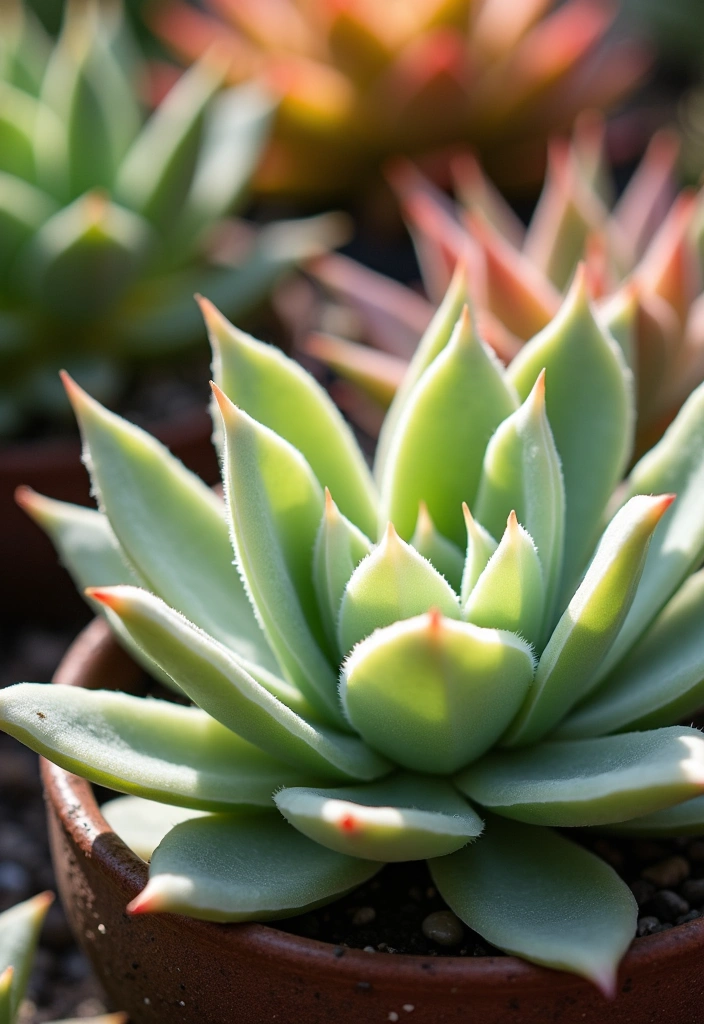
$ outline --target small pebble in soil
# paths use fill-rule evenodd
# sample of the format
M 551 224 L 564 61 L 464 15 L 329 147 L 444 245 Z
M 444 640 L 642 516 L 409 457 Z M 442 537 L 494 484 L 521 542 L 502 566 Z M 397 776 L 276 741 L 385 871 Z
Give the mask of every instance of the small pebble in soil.
M 652 883 L 643 879 L 638 879 L 631 883 L 631 890 L 638 905 L 640 907 L 647 903 L 656 892 L 656 886 Z
M 662 889 L 673 889 L 687 879 L 690 873 L 690 866 L 687 860 L 678 854 L 662 860 L 641 870 L 641 876 Z
M 689 903 L 672 890 L 664 889 L 657 892 L 649 902 L 648 906 L 662 922 L 673 922 L 679 917 L 688 913 L 690 909 Z
M 653 916 L 645 916 L 638 919 L 637 928 L 637 936 L 641 937 L 655 933 L 661 929 L 661 924 L 657 917 Z
M 357 927 L 363 927 L 372 923 L 376 917 L 376 912 L 374 908 L 369 906 L 365 906 L 357 909 L 352 916 L 352 924 Z
M 464 926 L 455 914 L 448 910 L 434 912 L 426 916 L 422 923 L 422 931 L 427 938 L 441 946 L 448 947 L 459 945 L 464 937 Z
M 681 885 L 680 892 L 683 898 L 692 906 L 699 907 L 704 903 L 704 879 L 689 879 Z

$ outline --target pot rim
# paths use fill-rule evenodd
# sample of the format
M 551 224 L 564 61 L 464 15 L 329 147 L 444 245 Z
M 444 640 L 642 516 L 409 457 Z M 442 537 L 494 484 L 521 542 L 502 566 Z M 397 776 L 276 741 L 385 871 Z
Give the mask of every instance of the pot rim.
M 194 942 L 228 946 L 233 955 L 245 952 L 294 963 L 319 961 L 342 978 L 386 983 L 393 977 L 400 983 L 423 976 L 429 989 L 453 985 L 485 989 L 509 985 L 529 995 L 550 986 L 553 991 L 579 997 L 580 990 L 591 990 L 591 985 L 578 976 L 534 965 L 513 956 L 468 958 L 401 954 L 370 953 L 345 946 L 342 956 L 331 943 L 297 936 L 260 923 L 220 924 L 173 914 L 163 914 L 187 937 L 192 936 Z M 148 865 L 128 848 L 103 818 L 90 783 L 40 757 L 45 794 L 62 825 L 81 852 L 125 891 L 127 900 L 134 898 L 147 882 Z M 115 640 L 106 621 L 97 617 L 78 635 L 65 654 L 52 681 L 58 685 L 90 686 L 91 679 L 117 678 L 128 686 L 137 682 L 142 672 Z M 662 966 L 676 958 L 704 950 L 704 916 L 662 932 L 641 938 L 629 948 L 618 973 L 621 984 L 632 974 L 652 969 L 656 960 Z M 96 838 L 108 836 L 109 842 L 96 843 Z

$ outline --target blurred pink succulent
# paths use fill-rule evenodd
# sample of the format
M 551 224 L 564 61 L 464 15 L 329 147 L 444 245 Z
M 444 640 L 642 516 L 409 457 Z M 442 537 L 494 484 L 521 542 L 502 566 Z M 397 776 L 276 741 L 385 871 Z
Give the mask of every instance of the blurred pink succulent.
M 679 148 L 675 137 L 665 131 L 655 135 L 622 196 L 613 204 L 610 179 L 604 158 L 603 129 L 597 116 L 580 118 L 571 141 L 555 140 L 550 144 L 548 169 L 542 195 L 526 229 L 483 173 L 475 157 L 467 153 L 453 161 L 456 201 L 446 198 L 409 163 L 396 161 L 388 174 L 402 206 L 419 258 L 427 299 L 337 255 L 317 261 L 313 273 L 355 312 L 361 324 L 361 336 L 372 348 L 324 335 L 311 336 L 305 347 L 382 406 L 389 401 L 417 344 L 458 263 L 465 265 L 469 291 L 483 334 L 505 363 L 554 317 L 578 263 L 584 260 L 589 288 L 604 322 L 621 346 L 636 376 L 640 434 L 652 443 L 694 386 L 704 378 L 704 303 L 700 243 L 701 201 L 688 189 L 677 195 L 673 174 Z M 341 400 L 371 428 L 374 415 L 367 398 L 345 389 Z
M 207 0 L 208 14 L 187 1 L 179 0 L 160 6 L 153 19 L 157 32 L 184 60 L 193 61 L 214 43 L 230 57 L 233 82 L 259 76 L 281 100 L 274 135 L 258 184 L 264 191 L 308 194 L 335 193 L 360 187 L 388 156 L 400 153 L 416 156 L 450 145 L 469 142 L 480 151 L 494 175 L 514 184 L 541 173 L 545 138 L 587 107 L 610 108 L 636 85 L 648 62 L 642 50 L 630 41 L 604 43 L 616 6 L 607 0 L 480 0 L 213 0 Z

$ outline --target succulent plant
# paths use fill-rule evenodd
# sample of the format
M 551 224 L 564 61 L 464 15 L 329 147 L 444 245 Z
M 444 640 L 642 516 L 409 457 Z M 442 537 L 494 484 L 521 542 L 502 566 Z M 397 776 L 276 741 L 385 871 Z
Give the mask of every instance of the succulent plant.
M 29 979 L 38 938 L 46 914 L 53 901 L 53 894 L 45 892 L 0 914 L 0 1024 L 16 1024 Z M 127 1024 L 126 1014 L 116 1013 L 93 1018 L 81 1018 L 82 1024 Z M 65 1020 L 56 1024 L 79 1024 L 78 1020 Z
M 56 384 L 58 367 L 67 365 L 107 401 L 122 386 L 128 368 L 202 340 L 202 329 L 189 297 L 197 289 L 239 315 L 257 303 L 296 256 L 316 251 L 325 235 L 325 222 L 272 223 L 257 236 L 241 239 L 238 258 L 223 232 L 222 217 L 240 203 L 265 141 L 274 102 L 253 85 L 216 94 L 227 68 L 218 55 L 208 55 L 184 75 L 147 119 L 137 91 L 143 70 L 115 3 L 67 2 L 62 35 L 53 46 L 31 13 L 18 2 L 3 0 L 0 13 L 0 435 L 22 430 L 24 417 L 65 414 L 65 398 Z M 219 247 L 214 233 L 220 224 Z
M 577 112 L 593 105 L 606 110 L 633 87 L 645 68 L 644 54 L 630 41 L 603 43 L 615 11 L 600 0 L 570 0 L 562 5 L 546 0 L 482 0 L 387 0 L 382 6 L 370 0 L 209 0 L 210 15 L 190 3 L 164 3 L 154 21 L 157 32 L 182 58 L 193 60 L 215 41 L 230 48 L 233 80 L 259 75 L 281 98 L 273 139 L 256 182 L 263 191 L 316 194 L 359 188 L 386 157 L 400 153 L 419 155 L 457 142 L 472 142 L 486 155 L 494 174 L 519 184 L 542 164 L 544 140 L 550 131 L 569 125 Z
M 484 175 L 474 157 L 465 153 L 454 165 L 458 202 L 452 203 L 409 164 L 398 165 L 390 172 L 415 242 L 429 301 L 337 255 L 317 261 L 317 275 L 361 314 L 366 341 L 386 351 L 381 355 L 337 337 L 314 336 L 307 348 L 379 401 L 388 404 L 437 301 L 441 298 L 458 260 L 465 261 L 470 290 L 482 331 L 505 363 L 511 361 L 524 344 L 554 317 L 579 260 L 585 259 L 591 295 L 596 300 L 600 321 L 613 333 L 636 376 L 639 450 L 655 441 L 693 387 L 704 378 L 704 297 L 702 293 L 702 200 L 686 189 L 675 198 L 674 169 L 679 149 L 675 137 L 666 131 L 655 135 L 623 194 L 615 205 L 603 145 L 603 124 L 592 114 L 579 120 L 572 141 L 555 140 L 550 148 L 549 167 L 543 191 L 527 230 Z
M 216 439 L 223 460 L 224 503 L 147 434 L 105 409 L 67 379 L 100 511 L 79 508 L 25 491 L 19 501 L 52 538 L 79 586 L 156 678 L 192 700 L 192 706 L 118 693 L 23 682 L 0 692 L 0 727 L 68 770 L 129 795 L 111 809 L 117 827 L 145 857 L 152 853 L 149 883 L 128 909 L 134 914 L 169 910 L 216 921 L 268 920 L 297 914 L 352 890 L 387 863 L 428 858 L 435 886 L 459 917 L 496 946 L 533 961 L 582 974 L 611 994 L 619 961 L 634 935 L 637 909 L 629 888 L 605 862 L 555 829 L 599 827 L 652 835 L 704 830 L 704 736 L 680 725 L 704 700 L 704 571 L 704 385 L 693 393 L 659 444 L 619 483 L 632 454 L 634 411 L 631 376 L 621 350 L 594 315 L 581 271 L 557 315 L 504 370 L 452 289 L 438 311 L 387 416 L 372 475 L 337 408 L 311 376 L 280 352 L 238 331 L 208 302 L 202 304 L 214 350 Z

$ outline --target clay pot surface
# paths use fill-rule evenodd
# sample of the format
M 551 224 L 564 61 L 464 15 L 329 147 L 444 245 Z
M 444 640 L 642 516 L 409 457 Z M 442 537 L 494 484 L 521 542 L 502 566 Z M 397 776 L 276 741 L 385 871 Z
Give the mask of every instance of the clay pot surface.
M 407 956 L 347 949 L 286 934 L 273 927 L 254 924 L 225 926 L 168 914 L 127 917 L 124 908 L 146 883 L 148 867 L 124 845 L 103 819 L 89 784 L 43 760 L 42 771 L 46 792 L 53 857 L 60 892 L 73 929 L 115 1006 L 128 1011 L 134 1024 L 324 1024 L 383 1024 L 393 1020 L 410 1024 L 574 1024 L 699 1024 L 704 1018 L 704 918 L 636 941 L 622 964 L 617 1000 L 608 1003 L 592 986 L 574 976 L 536 967 L 513 957 L 460 958 Z M 138 691 L 142 673 L 113 640 L 105 623 L 96 620 L 77 638 L 56 674 L 55 683 Z
M 66 571 L 60 566 L 52 544 L 43 533 L 15 503 L 14 496 L 17 486 L 26 485 L 47 496 L 82 505 L 91 505 L 89 478 L 81 462 L 80 442 L 77 437 L 64 439 L 13 443 L 0 447 L 0 560 L 3 582 L 0 594 L 0 614 L 5 622 L 31 621 L 35 625 L 58 626 L 75 622 L 79 616 L 85 617 L 85 608 Z M 162 421 L 147 428 L 163 441 L 182 461 L 212 485 L 219 477 L 216 457 L 210 439 L 212 425 L 206 411 L 198 411 L 171 421 Z

